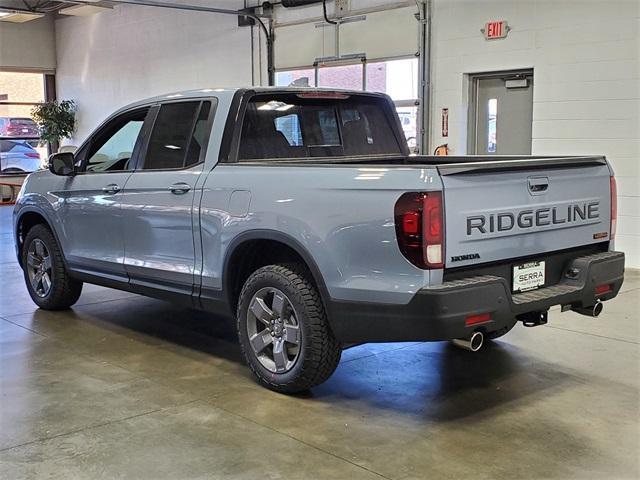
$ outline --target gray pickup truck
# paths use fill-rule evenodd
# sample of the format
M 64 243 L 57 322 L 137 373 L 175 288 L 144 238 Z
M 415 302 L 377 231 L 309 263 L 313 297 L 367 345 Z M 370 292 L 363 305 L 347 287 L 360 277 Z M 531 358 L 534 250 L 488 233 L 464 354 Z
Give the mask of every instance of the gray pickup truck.
M 334 372 L 344 347 L 365 342 L 428 341 L 452 340 L 470 350 L 478 350 L 485 340 L 504 336 L 519 320 L 526 326 L 543 325 L 553 304 L 594 317 L 601 312 L 602 302 L 616 296 L 623 282 L 624 254 L 613 250 L 616 219 L 616 196 L 614 174 L 604 157 L 445 157 L 411 156 L 392 101 L 384 95 L 359 92 L 300 89 L 252 88 L 190 91 L 146 100 L 121 109 L 104 122 L 75 153 L 57 153 L 50 158 L 50 170 L 30 174 L 21 192 L 14 213 L 16 249 L 30 295 L 42 309 L 63 309 L 75 304 L 84 281 L 160 298 L 236 319 L 240 344 L 248 364 L 262 384 L 280 392 L 296 392 L 322 383 Z

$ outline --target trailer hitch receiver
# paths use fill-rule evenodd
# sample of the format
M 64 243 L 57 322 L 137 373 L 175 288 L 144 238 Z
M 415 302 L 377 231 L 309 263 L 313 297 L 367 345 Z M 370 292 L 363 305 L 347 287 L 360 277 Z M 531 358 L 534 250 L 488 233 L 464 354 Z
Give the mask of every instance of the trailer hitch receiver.
M 548 320 L 548 312 L 546 311 L 543 312 L 538 311 L 534 312 L 530 312 L 517 316 L 518 320 L 522 321 L 525 327 L 533 327 L 547 324 Z

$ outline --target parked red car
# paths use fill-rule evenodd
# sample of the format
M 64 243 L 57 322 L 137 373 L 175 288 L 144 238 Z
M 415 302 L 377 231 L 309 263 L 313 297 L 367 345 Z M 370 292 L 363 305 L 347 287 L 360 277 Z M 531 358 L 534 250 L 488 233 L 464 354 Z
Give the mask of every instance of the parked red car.
M 39 137 L 39 131 L 35 122 L 31 118 L 8 117 L 0 117 L 0 137 L 21 138 L 35 138 Z

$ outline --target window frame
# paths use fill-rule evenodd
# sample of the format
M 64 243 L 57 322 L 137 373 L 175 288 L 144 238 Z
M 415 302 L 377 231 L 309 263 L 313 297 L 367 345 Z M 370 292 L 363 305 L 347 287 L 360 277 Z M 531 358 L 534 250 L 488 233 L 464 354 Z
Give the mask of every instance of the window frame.
M 205 163 L 209 143 L 211 136 L 213 124 L 219 101 L 218 97 L 210 96 L 208 97 L 195 97 L 183 98 L 155 103 L 152 107 L 153 117 L 150 123 L 149 128 L 145 135 L 144 141 L 136 163 L 134 171 L 137 173 L 146 172 L 179 171 L 188 170 L 201 165 Z M 148 169 L 144 169 L 144 165 L 150 141 L 160 110 L 163 105 L 179 103 L 192 103 L 197 101 L 199 104 L 197 112 L 199 113 L 203 103 L 208 102 L 211 104 L 206 125 L 205 144 L 201 150 L 198 162 L 186 166 L 166 168 Z M 198 119 L 196 115 L 192 124 L 187 149 L 185 153 L 185 161 L 189 146 L 193 136 Z
M 375 98 L 386 102 L 389 108 L 384 108 L 384 114 L 388 121 L 400 150 L 398 154 L 333 155 L 299 158 L 239 159 L 240 143 L 247 106 L 254 98 L 263 96 L 268 97 L 277 94 L 292 94 L 309 92 L 303 88 L 291 88 L 279 91 L 244 89 L 238 90 L 234 96 L 225 127 L 218 164 L 253 165 L 257 164 L 264 165 L 276 165 L 285 161 L 304 163 L 318 162 L 324 160 L 333 162 L 337 159 L 365 157 L 386 158 L 396 158 L 400 155 L 407 156 L 410 152 L 397 114 L 394 115 L 390 112 L 396 112 L 394 103 L 387 95 L 377 92 L 356 92 L 356 95 Z M 339 126 L 338 131 L 342 142 L 341 116 L 339 110 L 336 113 Z M 329 87 L 321 90 L 330 92 Z

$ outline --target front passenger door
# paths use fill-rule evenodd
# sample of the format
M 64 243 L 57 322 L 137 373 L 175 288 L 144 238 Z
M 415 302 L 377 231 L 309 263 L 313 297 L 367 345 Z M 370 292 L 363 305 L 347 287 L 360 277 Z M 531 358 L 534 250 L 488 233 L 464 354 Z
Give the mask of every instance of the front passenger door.
M 150 108 L 140 108 L 122 114 L 109 121 L 94 134 L 89 139 L 76 154 L 78 172 L 74 176 L 66 177 L 62 190 L 56 193 L 65 199 L 59 216 L 62 229 L 63 249 L 71 270 L 111 277 L 115 280 L 128 281 L 124 265 L 124 245 L 122 234 L 121 198 L 126 183 L 133 172 L 133 165 L 141 147 L 142 131 Z

